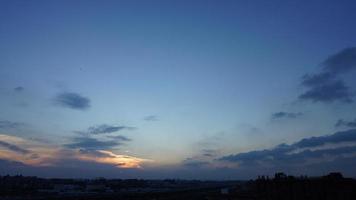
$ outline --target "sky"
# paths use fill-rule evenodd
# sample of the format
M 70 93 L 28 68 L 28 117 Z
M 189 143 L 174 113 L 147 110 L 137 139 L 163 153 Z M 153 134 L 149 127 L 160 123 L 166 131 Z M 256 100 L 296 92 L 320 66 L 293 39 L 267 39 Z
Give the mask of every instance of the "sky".
M 356 151 L 356 28 L 354 24 L 356 4 L 353 0 L 315 0 L 289 1 L 279 0 L 229 1 L 196 0 L 190 1 L 145 1 L 141 0 L 121 1 L 39 1 L 1 0 L 0 8 L 0 174 L 19 174 L 46 177 L 91 178 L 95 177 L 160 179 L 167 178 L 190 179 L 250 179 L 262 174 L 269 175 L 279 171 L 295 175 L 323 175 L 331 171 L 341 171 L 345 176 L 355 177 Z

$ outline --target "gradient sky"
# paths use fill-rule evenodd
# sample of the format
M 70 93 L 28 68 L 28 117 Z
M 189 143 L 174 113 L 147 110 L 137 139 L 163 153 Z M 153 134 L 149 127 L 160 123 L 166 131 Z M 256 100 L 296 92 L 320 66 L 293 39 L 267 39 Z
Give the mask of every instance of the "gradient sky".
M 1 0 L 0 8 L 0 174 L 21 174 L 52 177 L 170 178 L 207 179 L 233 179 L 252 178 L 260 174 L 270 174 L 279 171 L 295 174 L 321 175 L 330 171 L 340 171 L 349 176 L 356 176 L 352 168 L 356 163 L 356 105 L 354 97 L 356 89 L 356 11 L 356 2 L 351 0 L 323 0 L 287 1 L 283 0 L 229 1 L 86 1 L 11 1 Z

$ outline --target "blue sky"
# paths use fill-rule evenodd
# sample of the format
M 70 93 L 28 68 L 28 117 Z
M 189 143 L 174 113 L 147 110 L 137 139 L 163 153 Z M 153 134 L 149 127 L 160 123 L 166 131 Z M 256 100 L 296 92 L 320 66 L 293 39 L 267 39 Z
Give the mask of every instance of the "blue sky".
M 259 174 L 281 170 L 291 173 L 321 174 L 330 170 L 339 170 L 351 176 L 356 176 L 348 167 L 356 161 L 354 149 L 350 148 L 341 153 L 322 152 L 314 156 L 319 149 L 339 149 L 356 145 L 352 139 L 339 140 L 316 145 L 307 149 L 294 146 L 300 140 L 315 137 L 326 137 L 346 130 L 349 135 L 354 135 L 356 106 L 353 99 L 356 87 L 355 75 L 356 67 L 356 29 L 354 25 L 356 3 L 352 1 L 225 1 L 0 1 L 0 163 L 3 167 L 0 173 L 19 173 L 50 176 L 76 176 L 75 170 L 88 170 L 83 176 L 90 176 L 161 178 L 249 178 Z M 310 171 L 298 172 L 299 164 L 283 165 L 274 153 L 283 143 L 292 146 L 291 151 L 304 152 L 302 164 L 310 166 Z M 239 154 L 254 156 L 252 152 L 268 150 L 274 155 L 264 155 L 247 173 Z M 274 165 L 265 162 L 267 157 L 275 159 Z M 314 151 L 313 158 L 304 151 Z M 13 167 L 10 161 L 16 162 L 19 167 Z

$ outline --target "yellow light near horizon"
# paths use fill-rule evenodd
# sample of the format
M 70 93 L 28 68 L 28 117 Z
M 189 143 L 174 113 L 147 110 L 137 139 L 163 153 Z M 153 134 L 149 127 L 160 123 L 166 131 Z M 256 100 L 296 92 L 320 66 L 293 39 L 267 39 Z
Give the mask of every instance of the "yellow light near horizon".
M 115 166 L 119 168 L 139 168 L 143 167 L 141 166 L 143 162 L 152 162 L 151 160 L 138 158 L 136 157 L 125 155 L 116 154 L 112 152 L 104 150 L 99 150 L 97 151 L 103 154 L 108 156 L 95 156 L 88 154 L 81 154 L 76 157 L 82 160 L 91 161 L 92 161 L 105 164 L 110 164 Z
M 100 153 L 100 155 L 96 155 L 95 152 L 91 153 L 83 153 L 76 149 L 67 149 L 60 146 L 53 146 L 46 144 L 41 143 L 14 136 L 11 136 L 0 134 L 0 140 L 16 146 L 25 147 L 28 153 L 17 152 L 10 149 L 4 148 L 0 148 L 0 159 L 2 159 L 19 162 L 27 165 L 36 166 L 54 166 L 64 160 L 69 159 L 73 159 L 77 160 L 88 161 L 105 164 L 113 165 L 118 168 L 142 168 L 142 164 L 145 162 L 152 162 L 152 160 L 144 159 L 126 155 L 116 154 L 110 151 L 104 150 L 97 150 L 96 152 Z

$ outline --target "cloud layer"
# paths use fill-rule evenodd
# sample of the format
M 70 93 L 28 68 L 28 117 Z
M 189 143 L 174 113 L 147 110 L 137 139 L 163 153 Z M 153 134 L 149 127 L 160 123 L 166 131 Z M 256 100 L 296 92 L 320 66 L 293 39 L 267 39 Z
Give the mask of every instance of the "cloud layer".
M 356 129 L 353 129 L 345 131 L 337 132 L 335 134 L 317 137 L 306 138 L 292 144 L 281 144 L 270 149 L 258 150 L 235 154 L 219 158 L 219 161 L 229 162 L 238 164 L 239 168 L 242 169 L 252 166 L 258 168 L 270 168 L 275 170 L 279 168 L 282 168 L 286 170 L 291 169 L 297 169 L 302 166 L 313 165 L 319 165 L 320 168 L 324 162 L 327 162 L 333 160 L 347 158 L 351 158 L 356 159 Z
M 119 144 L 116 142 L 110 141 L 106 142 L 95 140 L 97 139 L 81 138 L 76 138 L 77 143 L 69 144 L 70 145 L 57 146 L 52 144 L 48 144 L 37 141 L 27 140 L 23 138 L 19 137 L 0 134 L 0 160 L 5 160 L 13 162 L 17 162 L 25 166 L 39 167 L 50 166 L 54 167 L 69 166 L 73 167 L 73 163 L 84 168 L 85 170 L 85 166 L 80 166 L 82 162 L 98 163 L 119 168 L 140 168 L 144 162 L 149 162 L 151 160 L 115 153 L 107 149 Z
M 31 152 L 18 146 L 13 144 L 7 143 L 9 142 L 0 141 L 0 146 L 4 147 L 12 151 L 17 152 L 23 154 L 27 154 Z

